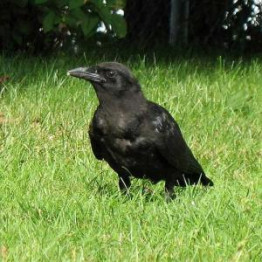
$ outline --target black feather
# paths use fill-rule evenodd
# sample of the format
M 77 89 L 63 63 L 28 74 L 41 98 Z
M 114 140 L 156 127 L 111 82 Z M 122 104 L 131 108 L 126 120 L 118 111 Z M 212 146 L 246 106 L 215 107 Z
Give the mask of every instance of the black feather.
M 199 183 L 205 186 L 210 185 L 214 183 L 207 177 L 202 168 L 183 138 L 181 131 L 178 125 L 166 109 L 148 100 L 144 97 L 138 82 L 128 68 L 119 63 L 111 62 L 109 63 L 103 63 L 97 66 L 89 68 L 82 68 L 79 77 L 90 81 L 94 87 L 100 103 L 95 113 L 90 127 L 89 134 L 93 152 L 97 159 L 107 161 L 119 176 L 119 184 L 121 189 L 126 191 L 130 184 L 130 176 L 141 178 L 147 178 L 155 182 L 162 180 L 166 182 L 165 189 L 169 196 L 173 196 L 173 187 Z M 77 70 L 71 70 L 73 76 L 78 77 Z

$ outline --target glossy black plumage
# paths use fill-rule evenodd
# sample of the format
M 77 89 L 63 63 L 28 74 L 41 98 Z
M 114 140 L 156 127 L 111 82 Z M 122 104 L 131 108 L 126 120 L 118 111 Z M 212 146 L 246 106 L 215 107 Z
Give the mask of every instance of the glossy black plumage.
M 91 82 L 95 89 L 99 101 L 99 105 L 95 113 L 90 126 L 89 134 L 92 147 L 95 157 L 100 160 L 104 159 L 115 171 L 119 177 L 119 185 L 121 190 L 125 191 L 131 185 L 130 180 L 130 175 L 139 178 L 147 178 L 154 182 L 165 180 L 165 189 L 169 196 L 173 196 L 173 187 L 199 183 L 205 186 L 214 184 L 211 180 L 207 178 L 201 166 L 195 158 L 186 143 L 182 135 L 178 125 L 166 109 L 148 100 L 147 101 L 142 92 L 139 83 L 133 76 L 129 69 L 123 65 L 115 62 L 104 63 L 88 68 L 78 68 L 69 71 L 69 75 L 84 79 Z

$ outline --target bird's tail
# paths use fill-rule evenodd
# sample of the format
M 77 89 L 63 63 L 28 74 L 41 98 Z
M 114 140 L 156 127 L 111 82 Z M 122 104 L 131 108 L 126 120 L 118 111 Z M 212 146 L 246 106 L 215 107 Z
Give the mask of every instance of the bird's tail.
M 214 185 L 213 181 L 208 178 L 205 174 L 202 174 L 200 178 L 200 183 L 204 186 L 213 186 Z

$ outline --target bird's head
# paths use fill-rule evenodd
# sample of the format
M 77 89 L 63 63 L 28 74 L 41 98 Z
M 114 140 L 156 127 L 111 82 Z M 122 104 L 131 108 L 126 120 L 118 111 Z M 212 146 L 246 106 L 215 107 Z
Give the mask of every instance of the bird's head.
M 121 96 L 127 93 L 135 93 L 140 91 L 140 87 L 137 81 L 131 72 L 127 67 L 122 64 L 115 62 L 105 62 L 95 66 L 87 67 L 81 67 L 68 71 L 68 75 L 89 81 L 93 85 L 95 89 L 98 94 L 107 94 L 117 96 Z

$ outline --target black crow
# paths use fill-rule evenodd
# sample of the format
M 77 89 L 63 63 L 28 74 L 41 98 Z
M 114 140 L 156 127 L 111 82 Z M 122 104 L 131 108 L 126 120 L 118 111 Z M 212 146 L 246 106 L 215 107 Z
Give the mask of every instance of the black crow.
M 119 176 L 119 186 L 122 191 L 126 192 L 131 185 L 130 176 L 149 179 L 153 182 L 157 182 L 161 180 L 165 180 L 165 190 L 167 197 L 174 197 L 174 186 L 183 186 L 200 183 L 205 186 L 212 186 L 213 182 L 206 176 L 201 166 L 195 158 L 185 141 L 178 125 L 166 109 L 154 103 L 147 100 L 144 96 L 139 83 L 127 67 L 117 62 L 105 62 L 96 66 L 88 67 L 81 67 L 69 71 L 68 75 L 89 81 L 93 85 L 99 101 L 99 105 L 96 110 L 90 126 L 89 133 L 92 149 L 95 156 L 98 160 L 105 160 Z

